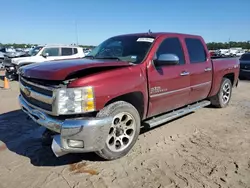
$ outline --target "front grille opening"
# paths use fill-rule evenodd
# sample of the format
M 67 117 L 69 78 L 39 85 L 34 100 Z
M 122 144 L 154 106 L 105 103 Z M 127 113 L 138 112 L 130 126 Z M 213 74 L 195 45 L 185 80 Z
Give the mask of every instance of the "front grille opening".
M 28 83 L 27 83 L 21 79 L 20 78 L 20 83 L 21 81 L 22 85 L 28 87 L 37 92 L 51 97 L 53 96 L 53 91 L 42 88 L 32 85 Z
M 41 101 L 39 101 L 33 98 L 28 97 L 24 94 L 22 90 L 20 90 L 20 92 L 24 99 L 29 103 L 35 106 L 48 111 L 52 111 L 52 105 L 50 104 L 45 103 Z

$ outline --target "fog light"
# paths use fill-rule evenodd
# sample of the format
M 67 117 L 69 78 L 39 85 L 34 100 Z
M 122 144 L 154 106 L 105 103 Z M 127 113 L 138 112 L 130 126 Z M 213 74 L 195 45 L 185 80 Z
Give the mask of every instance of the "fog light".
M 80 140 L 68 140 L 68 145 L 69 147 L 78 148 L 83 148 L 84 146 L 84 142 Z

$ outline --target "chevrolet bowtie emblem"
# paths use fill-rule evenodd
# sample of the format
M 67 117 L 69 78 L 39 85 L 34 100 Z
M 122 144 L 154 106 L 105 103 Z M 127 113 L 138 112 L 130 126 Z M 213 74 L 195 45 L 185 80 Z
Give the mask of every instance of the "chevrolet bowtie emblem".
M 26 96 L 29 97 L 30 97 L 31 93 L 30 89 L 26 87 L 25 87 L 23 91 Z

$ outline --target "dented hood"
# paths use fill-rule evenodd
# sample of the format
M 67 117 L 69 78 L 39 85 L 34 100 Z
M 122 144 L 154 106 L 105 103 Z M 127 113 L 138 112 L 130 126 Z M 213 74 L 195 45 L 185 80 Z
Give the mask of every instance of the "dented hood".
M 68 77 L 67 76 L 71 75 L 75 72 L 81 71 L 87 69 L 106 67 L 123 67 L 132 65 L 128 62 L 114 60 L 110 60 L 104 59 L 106 60 L 94 59 L 92 60 L 88 59 L 75 59 L 73 60 L 49 61 L 50 62 L 37 63 L 25 66 L 20 69 L 20 74 L 25 77 L 30 78 L 40 79 L 47 80 L 64 80 Z

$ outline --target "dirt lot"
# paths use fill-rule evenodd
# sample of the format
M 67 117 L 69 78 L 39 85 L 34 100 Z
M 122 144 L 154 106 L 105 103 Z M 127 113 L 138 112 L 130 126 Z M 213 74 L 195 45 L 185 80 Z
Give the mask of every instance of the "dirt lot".
M 161 188 L 208 187 L 222 187 L 243 188 L 250 187 L 250 91 L 250 82 L 245 81 L 241 81 L 238 88 L 233 90 L 233 97 L 230 106 L 224 109 L 203 108 L 194 113 L 147 132 L 141 134 L 137 143 L 131 152 L 124 158 L 115 161 L 107 162 L 99 161 L 95 154 L 68 155 L 61 158 L 54 157 L 50 148 L 41 146 L 40 137 L 43 128 L 26 119 L 25 115 L 20 110 L 17 102 L 18 90 L 18 85 L 15 81 L 11 83 L 11 90 L 0 90 L 0 135 L 0 188 L 17 188 L 55 187 L 65 188 L 69 187 L 80 188 L 87 187 L 104 188 L 108 187 L 112 188 L 143 187 Z M 4 83 L 0 81 L 0 87 Z

